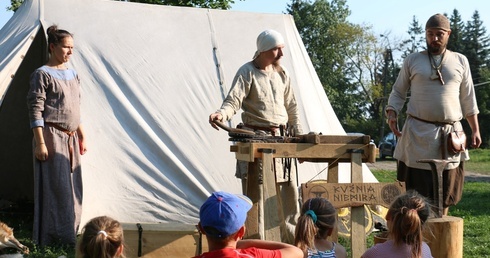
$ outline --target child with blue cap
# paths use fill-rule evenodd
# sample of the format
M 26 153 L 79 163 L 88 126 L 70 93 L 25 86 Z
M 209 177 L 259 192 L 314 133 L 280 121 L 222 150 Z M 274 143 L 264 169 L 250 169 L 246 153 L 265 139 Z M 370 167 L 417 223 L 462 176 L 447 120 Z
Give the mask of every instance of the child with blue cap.
M 223 258 L 248 257 L 303 258 L 303 253 L 299 248 L 285 243 L 255 239 L 241 240 L 245 234 L 245 223 L 247 216 L 247 212 L 252 208 L 252 202 L 247 196 L 218 191 L 213 193 L 209 197 L 201 207 L 199 215 L 200 221 L 198 226 L 200 231 L 206 235 L 209 251 L 194 258 L 211 258 L 218 257 Z

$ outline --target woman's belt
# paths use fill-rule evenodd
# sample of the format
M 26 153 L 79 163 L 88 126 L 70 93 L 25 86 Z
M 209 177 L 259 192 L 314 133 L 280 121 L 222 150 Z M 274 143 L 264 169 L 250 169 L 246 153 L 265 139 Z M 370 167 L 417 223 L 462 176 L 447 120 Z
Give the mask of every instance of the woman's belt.
M 75 131 L 70 131 L 62 127 L 57 124 L 49 122 L 45 122 L 45 124 L 56 129 L 65 133 L 70 136 L 73 136 L 75 133 Z

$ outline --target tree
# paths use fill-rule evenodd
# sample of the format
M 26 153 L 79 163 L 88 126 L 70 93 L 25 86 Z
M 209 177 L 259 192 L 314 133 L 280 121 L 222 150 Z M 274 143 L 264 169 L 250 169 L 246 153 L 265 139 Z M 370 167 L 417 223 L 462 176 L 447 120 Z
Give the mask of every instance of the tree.
M 405 48 L 405 50 L 402 55 L 402 58 L 406 58 L 409 54 L 417 52 L 425 48 L 426 40 L 425 42 L 424 31 L 425 31 L 419 23 L 416 17 L 417 16 L 413 16 L 412 23 L 411 21 L 410 26 L 407 32 L 409 34 L 410 38 L 406 40 L 401 43 L 400 48 Z
M 478 105 L 480 113 L 478 115 L 480 130 L 482 141 L 482 147 L 487 148 L 490 146 L 490 83 L 489 85 L 490 79 L 490 70 L 488 66 L 480 69 L 480 75 L 483 82 L 475 85 L 475 89 L 477 98 Z M 469 129 L 466 131 L 469 132 Z
M 358 66 L 361 60 L 366 60 L 361 56 L 356 54 L 356 50 L 363 46 L 362 42 L 369 39 L 361 37 L 362 27 L 353 25 L 346 21 L 350 13 L 344 0 L 334 0 L 330 1 L 324 0 L 308 1 L 294 0 L 288 5 L 287 12 L 293 16 L 298 30 L 315 69 L 330 101 L 344 129 L 349 130 L 348 126 L 353 121 L 366 120 L 367 103 L 370 96 L 359 82 L 363 76 Z
M 474 84 L 475 84 L 476 96 L 480 113 L 479 115 L 480 127 L 480 131 L 482 139 L 482 146 L 487 148 L 490 144 L 490 129 L 488 126 L 487 122 L 490 118 L 490 86 L 486 84 L 479 85 L 482 83 L 486 83 L 490 80 L 489 53 L 489 39 L 482 21 L 481 20 L 478 11 L 475 11 L 472 16 L 471 20 L 467 22 L 463 38 L 464 48 L 463 54 L 467 57 L 469 62 Z M 465 128 L 469 130 L 467 125 Z
M 472 20 L 467 22 L 464 35 L 463 41 L 464 45 L 464 49 L 463 54 L 465 54 L 469 61 L 472 74 L 473 80 L 475 84 L 481 82 L 480 73 L 480 69 L 488 64 L 489 56 L 489 39 L 486 34 L 486 30 L 480 18 L 478 11 L 475 11 L 472 17 Z
M 383 46 L 382 58 L 380 60 L 380 64 L 378 67 L 378 78 L 377 80 L 378 84 L 382 86 L 382 92 L 380 105 L 379 110 L 373 110 L 379 114 L 379 122 L 381 125 L 379 129 L 380 139 L 384 136 L 389 129 L 385 123 L 384 109 L 387 104 L 388 97 L 392 89 L 392 86 L 396 80 L 398 74 L 400 70 L 400 66 L 394 63 L 393 52 L 400 49 L 393 49 L 389 39 L 387 35 L 381 35 L 384 39 L 385 44 Z M 400 119 L 403 119 L 403 114 L 400 114 Z
M 235 0 L 126 0 L 129 2 L 135 2 L 151 4 L 165 5 L 176 6 L 180 6 L 197 7 L 201 8 L 222 9 L 230 9 Z M 11 5 L 8 9 L 15 12 L 25 0 L 11 0 Z M 243 1 L 245 0 L 238 0 Z M 125 1 L 121 0 L 119 1 Z
M 15 12 L 21 5 L 24 1 L 25 0 L 11 0 L 11 6 L 7 8 L 8 10 L 13 11 Z
M 449 39 L 448 46 L 447 44 L 447 49 L 457 52 L 464 53 L 464 45 L 463 38 L 465 31 L 465 27 L 460 14 L 457 9 L 454 9 L 452 14 L 450 18 L 449 17 L 450 22 L 451 32 Z
M 226 10 L 231 8 L 231 4 L 235 2 L 234 0 L 127 0 L 130 2 L 135 2 L 153 4 L 164 5 L 179 6 L 196 7 L 203 8 L 220 9 L 224 9 Z M 242 1 L 244 0 L 239 0 Z

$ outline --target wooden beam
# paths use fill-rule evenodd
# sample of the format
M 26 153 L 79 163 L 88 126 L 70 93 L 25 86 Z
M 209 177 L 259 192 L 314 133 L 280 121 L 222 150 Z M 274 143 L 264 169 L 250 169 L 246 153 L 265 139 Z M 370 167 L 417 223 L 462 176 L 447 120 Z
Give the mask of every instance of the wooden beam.
M 261 158 L 261 154 L 258 149 L 275 149 L 274 158 L 300 158 L 306 161 L 319 162 L 351 162 L 351 153 L 354 150 L 361 154 L 361 161 L 366 162 L 371 162 L 376 153 L 375 148 L 369 145 L 357 144 L 344 144 L 340 143 L 336 144 L 322 144 L 300 143 L 244 143 L 238 142 L 235 147 L 229 149 L 235 151 L 236 159 L 251 162 L 253 162 L 255 158 Z

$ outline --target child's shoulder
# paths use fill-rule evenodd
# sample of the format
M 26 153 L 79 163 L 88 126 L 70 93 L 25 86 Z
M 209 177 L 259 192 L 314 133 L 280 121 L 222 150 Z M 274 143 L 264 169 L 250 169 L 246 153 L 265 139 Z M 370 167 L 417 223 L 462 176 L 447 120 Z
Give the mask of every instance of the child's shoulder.
M 337 244 L 336 242 L 335 247 L 336 258 L 347 258 L 347 252 L 345 248 L 345 247 L 338 243 Z

